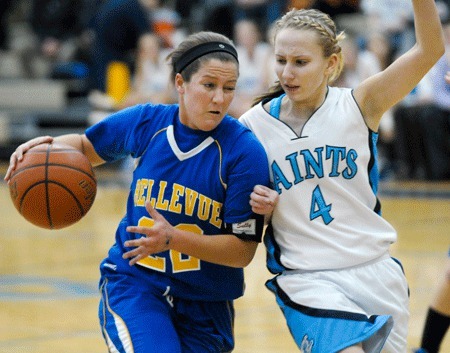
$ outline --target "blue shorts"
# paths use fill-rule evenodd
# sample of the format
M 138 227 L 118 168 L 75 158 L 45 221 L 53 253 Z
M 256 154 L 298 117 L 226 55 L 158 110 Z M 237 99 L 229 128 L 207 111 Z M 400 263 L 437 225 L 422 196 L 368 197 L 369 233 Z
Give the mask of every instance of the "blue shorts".
M 156 273 L 153 283 L 151 276 L 148 281 L 103 268 L 100 283 L 101 300 L 99 307 L 99 318 L 103 336 L 108 346 L 109 352 L 132 353 L 211 353 L 228 352 L 232 350 L 234 346 L 233 328 L 234 316 L 234 310 L 232 301 L 203 302 L 182 299 L 171 297 L 169 288 L 156 280 L 160 275 Z

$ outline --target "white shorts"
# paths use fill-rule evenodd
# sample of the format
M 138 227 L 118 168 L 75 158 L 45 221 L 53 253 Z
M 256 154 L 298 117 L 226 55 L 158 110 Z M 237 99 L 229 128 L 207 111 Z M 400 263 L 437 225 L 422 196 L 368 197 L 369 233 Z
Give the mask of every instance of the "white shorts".
M 292 335 L 297 344 L 305 353 L 333 353 L 361 342 L 366 353 L 379 353 L 383 348 L 383 353 L 399 353 L 407 351 L 407 334 L 409 315 L 409 293 L 405 276 L 399 262 L 386 255 L 374 261 L 359 266 L 337 270 L 315 271 L 287 271 L 266 283 L 267 287 L 275 293 L 277 301 L 283 312 Z

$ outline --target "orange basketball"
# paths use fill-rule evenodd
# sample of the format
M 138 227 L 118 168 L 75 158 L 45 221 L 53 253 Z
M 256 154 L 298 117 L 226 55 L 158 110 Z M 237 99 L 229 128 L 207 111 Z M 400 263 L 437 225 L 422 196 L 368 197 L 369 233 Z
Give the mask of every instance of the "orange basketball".
M 90 209 L 95 199 L 97 188 L 97 181 L 91 164 L 84 154 L 70 146 L 54 142 L 50 144 L 43 144 L 33 147 L 25 153 L 22 161 L 18 163 L 10 179 L 9 188 L 12 200 L 16 208 L 25 219 L 37 226 L 48 229 L 58 229 L 67 227 L 79 221 Z

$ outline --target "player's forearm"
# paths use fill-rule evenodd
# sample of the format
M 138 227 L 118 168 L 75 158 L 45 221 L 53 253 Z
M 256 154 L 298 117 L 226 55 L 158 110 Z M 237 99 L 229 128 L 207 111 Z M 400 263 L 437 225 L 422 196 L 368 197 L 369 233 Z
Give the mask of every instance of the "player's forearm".
M 258 243 L 251 241 L 244 241 L 231 234 L 217 235 L 209 236 L 197 234 L 177 229 L 176 228 L 170 243 L 170 248 L 185 254 L 196 257 L 202 260 L 226 266 L 241 268 L 246 266 L 250 263 L 254 256 Z
M 417 45 L 421 48 L 424 54 L 423 57 L 430 60 L 433 64 L 445 53 L 444 38 L 440 18 L 434 0 L 413 0 L 414 14 L 414 19 Z
M 96 152 L 93 146 L 84 134 L 65 134 L 67 135 L 62 135 L 54 138 L 53 142 L 69 145 L 80 151 L 87 156 L 93 166 L 96 166 L 105 163 L 105 162 Z

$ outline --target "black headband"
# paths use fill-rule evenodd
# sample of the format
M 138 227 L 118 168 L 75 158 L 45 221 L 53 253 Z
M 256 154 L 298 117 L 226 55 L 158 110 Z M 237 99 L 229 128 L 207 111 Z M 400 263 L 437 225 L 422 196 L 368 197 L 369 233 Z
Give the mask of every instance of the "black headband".
M 222 42 L 208 42 L 197 45 L 191 48 L 181 55 L 177 62 L 174 63 L 174 69 L 176 73 L 179 73 L 183 70 L 190 64 L 197 59 L 207 54 L 215 52 L 223 52 L 231 54 L 238 62 L 238 55 L 236 49 L 232 45 Z

